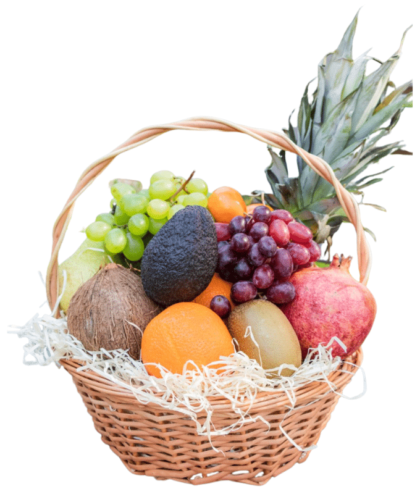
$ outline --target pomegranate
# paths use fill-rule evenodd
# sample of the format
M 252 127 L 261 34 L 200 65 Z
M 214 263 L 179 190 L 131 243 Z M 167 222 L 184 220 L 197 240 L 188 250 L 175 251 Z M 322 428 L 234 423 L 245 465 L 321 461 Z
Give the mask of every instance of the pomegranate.
M 327 345 L 333 336 L 340 339 L 346 347 L 346 351 L 334 341 L 332 348 L 333 356 L 345 357 L 350 355 L 360 347 L 372 328 L 376 313 L 376 302 L 370 291 L 350 275 L 349 270 L 352 257 L 341 258 L 337 254 L 328 268 L 311 267 L 299 270 L 292 275 L 291 280 L 295 288 L 296 296 L 293 301 L 283 306 L 282 309 L 296 332 L 301 346 L 303 359 L 310 348 L 315 348 L 320 344 Z

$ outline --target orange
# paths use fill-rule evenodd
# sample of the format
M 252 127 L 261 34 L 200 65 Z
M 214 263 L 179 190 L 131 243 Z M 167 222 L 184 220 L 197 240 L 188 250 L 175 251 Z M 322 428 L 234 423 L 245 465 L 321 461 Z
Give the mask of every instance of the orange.
M 215 219 L 215 222 L 228 223 L 236 216 L 246 214 L 246 205 L 240 193 L 234 189 L 229 187 L 220 187 L 211 194 L 208 200 L 208 209 Z
M 266 204 L 259 203 L 257 204 L 252 204 L 247 206 L 247 212 L 248 214 L 252 214 L 255 208 L 259 206 L 265 206 L 272 211 L 273 211 L 273 208 L 272 208 Z
M 231 291 L 232 283 L 229 282 L 222 279 L 219 274 L 215 273 L 212 280 L 208 286 L 199 296 L 195 298 L 193 302 L 200 304 L 208 308 L 210 308 L 211 301 L 215 296 L 220 295 L 224 296 L 228 299 L 231 304 L 232 308 L 236 307 L 231 298 Z
M 160 369 L 150 364 L 155 363 L 160 364 L 173 373 L 182 373 L 185 364 L 191 359 L 199 368 L 219 360 L 221 356 L 228 356 L 234 352 L 232 338 L 221 318 L 208 308 L 194 302 L 182 302 L 169 307 L 149 322 L 144 332 L 141 349 L 143 361 L 149 374 L 157 377 L 161 377 Z M 189 364 L 188 369 L 195 368 Z

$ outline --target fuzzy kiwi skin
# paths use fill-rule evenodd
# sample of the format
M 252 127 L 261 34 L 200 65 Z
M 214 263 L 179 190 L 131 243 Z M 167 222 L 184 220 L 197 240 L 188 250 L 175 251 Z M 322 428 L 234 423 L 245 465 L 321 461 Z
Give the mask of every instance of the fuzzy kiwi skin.
M 181 302 L 191 301 L 204 291 L 210 283 L 215 272 L 218 260 L 217 237 L 214 223 L 211 215 L 208 210 L 200 206 L 188 206 L 178 212 L 160 230 L 149 243 L 142 258 L 141 275 L 146 294 L 157 303 L 164 306 L 168 306 Z
M 282 311 L 273 303 L 263 300 L 254 300 L 238 306 L 232 311 L 228 319 L 228 328 L 233 338 L 237 340 L 240 350 L 250 357 L 260 363 L 265 370 L 275 368 L 285 363 L 299 367 L 302 362 L 301 348 L 295 331 Z M 245 337 L 247 327 L 251 327 L 253 336 L 259 346 L 255 344 L 250 336 Z M 282 376 L 291 376 L 293 371 L 285 368 L 282 372 Z

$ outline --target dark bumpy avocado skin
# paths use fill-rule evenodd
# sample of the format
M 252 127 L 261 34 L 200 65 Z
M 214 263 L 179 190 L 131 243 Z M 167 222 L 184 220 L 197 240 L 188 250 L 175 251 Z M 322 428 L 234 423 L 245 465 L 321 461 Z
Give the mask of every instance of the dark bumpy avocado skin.
M 206 208 L 198 206 L 188 206 L 175 214 L 175 216 L 165 224 L 149 243 L 142 259 L 141 276 L 145 292 L 153 300 L 160 305 L 167 306 L 180 302 L 191 301 L 207 288 L 216 270 L 218 259 L 217 237 L 214 223 L 211 215 Z

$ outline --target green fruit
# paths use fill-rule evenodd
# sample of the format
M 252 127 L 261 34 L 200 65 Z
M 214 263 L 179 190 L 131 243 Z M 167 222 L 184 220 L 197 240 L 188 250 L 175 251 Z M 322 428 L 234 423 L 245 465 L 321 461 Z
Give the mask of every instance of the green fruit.
M 188 195 L 183 191 L 177 195 L 176 198 L 176 202 L 181 205 L 184 205 L 184 202 L 186 198 Z
M 114 225 L 114 216 L 110 213 L 101 213 L 103 214 L 99 214 L 96 218 L 96 221 L 102 221 L 112 226 Z
M 186 190 L 190 193 L 198 192 L 203 194 L 203 195 L 207 196 L 208 192 L 208 187 L 205 181 L 199 178 L 194 178 L 190 180 L 186 187 Z
M 176 177 L 175 176 L 172 172 L 166 170 L 162 170 L 162 171 L 155 172 L 152 176 L 150 180 L 150 184 L 152 184 L 160 180 L 172 180 Z
M 121 209 L 120 205 L 117 205 L 115 210 L 114 217 L 114 221 L 116 225 L 121 226 L 127 224 L 129 220 L 129 216 Z
M 96 242 L 86 239 L 84 241 L 75 253 L 59 265 L 58 271 L 59 283 L 59 292 L 62 296 L 60 303 L 61 309 L 66 313 L 69 306 L 71 298 L 80 286 L 96 274 L 101 267 L 112 261 L 105 252 L 104 242 Z M 63 293 L 64 281 L 64 272 L 66 272 L 66 282 L 64 291 Z
M 127 194 L 132 194 L 136 193 L 136 190 L 130 185 L 125 183 L 119 182 L 118 182 L 111 187 L 111 193 L 115 200 L 119 203 L 123 197 Z
M 203 194 L 199 192 L 194 192 L 186 196 L 186 197 L 182 203 L 183 205 L 188 206 L 186 205 L 197 206 L 201 206 L 205 208 L 206 208 L 208 204 L 208 200 L 206 196 Z
M 131 217 L 136 214 L 145 213 L 148 205 L 149 201 L 144 195 L 138 194 L 128 194 L 121 199 L 120 206 L 121 210 L 127 215 Z
M 296 334 L 287 318 L 277 306 L 265 300 L 254 300 L 237 306 L 230 315 L 228 321 L 228 328 L 233 338 L 237 339 L 239 350 L 258 362 L 266 370 L 272 369 L 284 364 L 290 364 L 298 368 L 302 362 L 301 348 Z M 291 376 L 294 371 L 289 369 L 283 369 L 282 376 Z M 252 336 L 250 335 L 248 327 L 252 330 Z
M 157 220 L 157 219 L 150 218 L 149 221 L 149 231 L 152 235 L 156 235 L 161 228 L 166 224 L 168 220 L 166 216 L 165 218 Z
M 149 201 L 151 200 L 150 193 L 149 195 L 149 191 L 148 189 L 144 189 L 142 190 L 137 194 L 145 196 Z
M 202 207 L 192 206 L 179 211 L 166 225 L 164 225 L 147 246 L 142 261 L 142 278 L 144 287 L 148 296 L 161 305 L 168 306 L 178 302 L 190 301 L 197 297 L 209 284 L 212 279 L 217 265 L 218 257 L 216 230 L 210 213 Z
M 123 251 L 124 256 L 129 260 L 134 262 L 139 260 L 142 258 L 145 247 L 141 237 L 133 235 L 130 232 L 126 234 L 127 239 L 127 243 Z
M 105 238 L 105 246 L 108 251 L 114 254 L 122 253 L 127 243 L 127 237 L 125 233 L 121 228 L 115 228 L 108 232 Z
M 149 218 L 144 214 L 136 214 L 130 218 L 128 224 L 128 228 L 131 233 L 138 236 L 142 237 L 148 232 L 149 226 Z
M 173 196 L 177 190 L 175 183 L 171 180 L 159 180 L 150 185 L 149 192 L 151 199 L 155 199 L 166 200 Z
M 89 225 L 86 230 L 86 235 L 88 239 L 96 242 L 104 240 L 107 234 L 112 228 L 111 224 L 101 221 L 96 221 Z
M 150 217 L 151 218 L 158 220 L 162 219 L 166 217 L 168 213 L 170 208 L 170 204 L 167 202 L 160 199 L 152 199 L 148 205 L 147 208 L 147 213 Z

